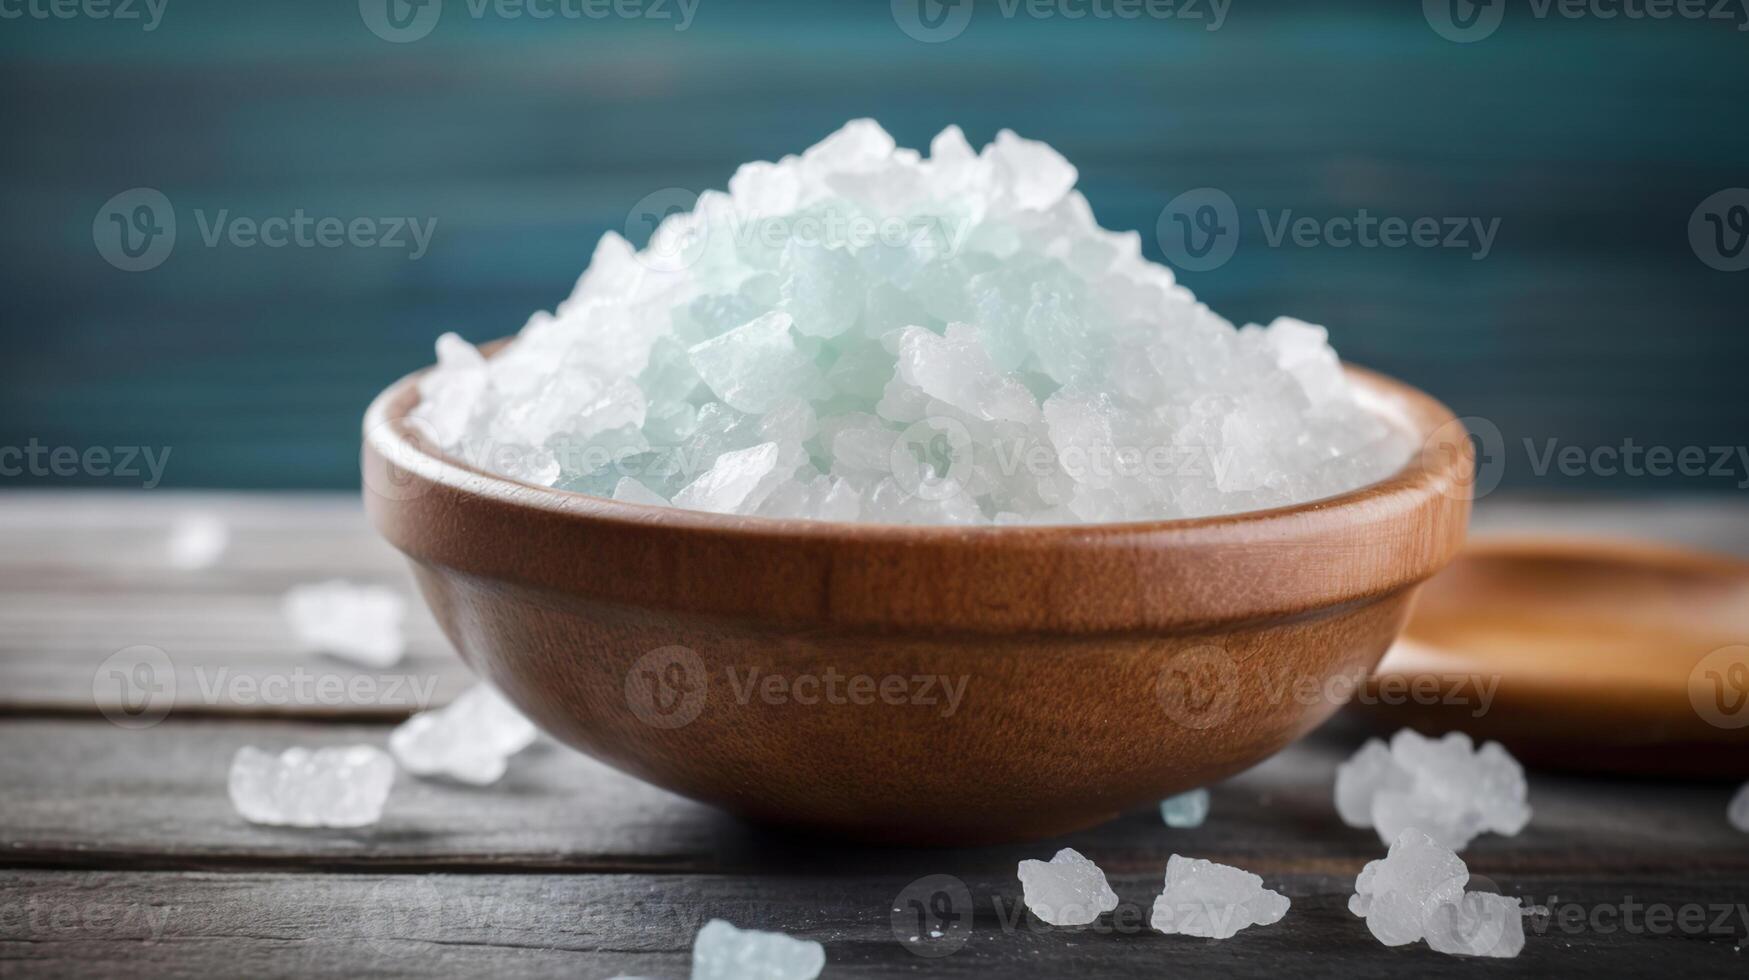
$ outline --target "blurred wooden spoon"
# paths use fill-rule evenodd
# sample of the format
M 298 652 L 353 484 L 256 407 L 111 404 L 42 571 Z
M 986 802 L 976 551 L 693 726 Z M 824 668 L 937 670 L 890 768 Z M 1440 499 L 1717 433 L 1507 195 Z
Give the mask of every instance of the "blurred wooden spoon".
M 1547 538 L 1501 538 L 1476 542 L 1425 586 L 1407 627 L 1357 701 L 1389 728 L 1406 724 L 1430 732 L 1464 730 L 1478 738 L 1497 738 L 1522 759 L 1546 765 L 1655 774 L 1741 778 L 1749 773 L 1749 563 L 1722 556 L 1638 542 Z

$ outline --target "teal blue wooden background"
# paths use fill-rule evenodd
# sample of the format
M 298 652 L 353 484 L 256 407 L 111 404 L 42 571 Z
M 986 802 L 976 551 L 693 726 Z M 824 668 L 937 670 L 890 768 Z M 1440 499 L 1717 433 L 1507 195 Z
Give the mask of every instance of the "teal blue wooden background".
M 656 188 L 722 186 L 737 163 L 799 150 L 853 116 L 873 115 L 910 146 L 955 121 L 979 144 L 1004 126 L 1053 143 L 1081 168 L 1083 187 L 1107 227 L 1143 229 L 1152 256 L 1160 208 L 1186 188 L 1220 186 L 1245 210 L 1499 218 L 1498 243 L 1483 262 L 1451 250 L 1270 249 L 1251 236 L 1223 268 L 1182 277 L 1216 308 L 1239 321 L 1289 313 L 1329 325 L 1344 355 L 1416 383 L 1504 432 L 1510 486 L 1734 489 L 1738 477 L 1669 482 L 1615 476 L 1539 477 L 1521 464 L 1523 439 L 1582 445 L 1739 445 L 1749 439 L 1749 273 L 1718 273 L 1695 258 L 1685 231 L 1691 211 L 1713 191 L 1749 184 L 1749 36 L 1722 22 L 1536 19 L 1519 3 L 1488 40 L 1457 45 L 1432 32 L 1417 3 L 1319 4 L 1234 0 L 1224 23 L 1004 17 L 996 0 L 978 0 L 970 27 L 950 43 L 922 44 L 899 30 L 888 2 L 699 2 L 693 23 L 473 17 L 455 0 L 426 39 L 391 45 L 366 30 L 356 0 L 169 0 L 159 27 L 86 19 L 0 21 L 7 132 L 0 158 L 1 445 L 171 446 L 166 485 L 337 488 L 356 484 L 357 418 L 376 389 L 429 358 L 431 340 L 445 329 L 479 340 L 505 334 L 565 295 L 601 232 L 625 227 L 629 207 Z M 224 209 L 244 215 L 420 216 L 438 221 L 430 252 L 417 262 L 389 249 L 204 248 L 190 214 Z M 92 243 L 92 218 L 114 193 L 144 185 L 174 201 L 181 225 L 176 251 L 156 270 L 129 274 L 107 266 Z

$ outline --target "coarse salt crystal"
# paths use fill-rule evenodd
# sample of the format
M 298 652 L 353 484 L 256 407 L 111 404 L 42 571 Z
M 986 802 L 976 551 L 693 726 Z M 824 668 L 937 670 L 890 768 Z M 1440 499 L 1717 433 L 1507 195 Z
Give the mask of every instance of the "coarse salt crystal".
M 1096 864 L 1073 849 L 1063 848 L 1048 862 L 1030 859 L 1019 862 L 1018 876 L 1023 886 L 1023 899 L 1028 909 L 1042 921 L 1054 925 L 1084 925 L 1093 922 L 1103 913 L 1116 908 L 1119 900 L 1108 884 L 1105 874 Z
M 1371 408 L 1349 383 L 1322 327 L 1289 318 L 1238 329 L 1203 306 L 1165 268 L 1142 257 L 1139 235 L 1102 230 L 1076 186 L 1077 169 L 1052 147 L 1005 130 L 977 153 L 956 126 L 941 131 L 924 157 L 867 120 L 856 120 L 799 155 L 741 166 L 724 192 L 704 191 L 687 211 L 667 213 L 641 253 L 612 231 L 602 238 L 574 291 L 553 313 L 539 313 L 490 360 L 452 334 L 439 339 L 439 365 L 422 378 L 416 413 L 447 453 L 519 481 L 625 500 L 730 514 L 884 523 L 1049 524 L 1198 517 L 1281 506 L 1338 494 L 1389 476 L 1410 456 L 1411 437 Z M 773 414 L 793 419 L 800 403 L 812 428 L 762 432 Z
M 378 822 L 394 778 L 394 763 L 385 752 L 368 744 L 312 750 L 295 746 L 277 755 L 247 745 L 237 750 L 229 772 L 228 793 L 238 813 L 251 823 L 305 827 L 356 828 Z
M 311 650 L 343 658 L 368 667 L 383 668 L 399 663 L 406 644 L 401 630 L 406 605 L 397 591 L 381 586 L 362 586 L 336 579 L 293 587 L 285 594 L 281 603 L 282 614 L 302 645 Z

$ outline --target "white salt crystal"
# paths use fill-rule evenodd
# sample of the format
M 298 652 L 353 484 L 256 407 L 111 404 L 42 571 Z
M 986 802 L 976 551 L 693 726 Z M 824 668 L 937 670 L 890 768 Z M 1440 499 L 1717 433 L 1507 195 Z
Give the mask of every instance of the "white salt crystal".
M 1391 845 L 1387 857 L 1367 863 L 1358 877 L 1348 906 L 1351 912 L 1366 919 L 1369 930 L 1385 946 L 1400 946 L 1423 939 L 1428 918 L 1438 906 L 1460 901 L 1470 873 L 1455 853 L 1421 832 L 1406 829 Z
M 722 453 L 710 469 L 677 493 L 673 501 L 675 506 L 724 514 L 750 512 L 764 497 L 758 492 L 775 469 L 779 456 L 779 448 L 776 443 L 768 442 L 746 449 Z
M 1175 828 L 1193 828 L 1201 826 L 1208 814 L 1210 807 L 1210 795 L 1206 789 L 1197 789 L 1168 798 L 1160 803 L 1160 811 L 1164 822 L 1167 826 Z
M 1241 869 L 1173 854 L 1169 859 L 1163 893 L 1154 901 L 1150 923 L 1156 931 L 1219 939 L 1230 938 L 1240 930 L 1253 925 L 1268 925 L 1280 921 L 1291 905 L 1286 896 L 1263 887 L 1259 876 Z
M 1103 913 L 1116 908 L 1118 901 L 1101 868 L 1071 848 L 1063 848 L 1048 862 L 1030 859 L 1019 862 L 1018 876 L 1023 886 L 1023 899 L 1028 909 L 1042 921 L 1054 925 L 1083 925 L 1093 922 Z
M 811 980 L 819 976 L 825 965 L 824 947 L 818 942 L 797 939 L 781 933 L 739 929 L 722 919 L 713 919 L 701 928 L 694 941 L 691 980 Z
M 452 334 L 439 339 L 438 366 L 422 378 L 416 415 L 449 454 L 526 483 L 723 513 L 900 523 L 1037 524 L 1195 517 L 1277 507 L 1337 494 L 1389 476 L 1409 457 L 1412 439 L 1374 411 L 1348 382 L 1322 327 L 1287 318 L 1238 329 L 1202 305 L 1162 266 L 1143 258 L 1138 234 L 1099 229 L 1072 165 L 1048 145 L 1004 131 L 979 153 L 951 126 L 933 139 L 928 157 L 901 147 L 873 120 L 854 120 L 802 154 L 741 166 L 724 192 L 699 194 L 693 211 L 668 214 L 641 254 L 617 234 L 604 235 L 573 292 L 553 313 L 538 313 L 490 360 Z M 917 423 L 964 428 L 964 484 L 945 491 L 879 450 Z M 677 475 L 638 471 L 639 490 L 591 461 L 626 450 Z M 1117 454 L 1153 462 L 1148 470 L 1116 472 L 1098 461 Z M 774 442 L 777 458 L 732 456 Z
M 759 414 L 768 411 L 788 396 L 799 393 L 815 397 L 825 390 L 824 380 L 811 358 L 797 348 L 791 329 L 794 320 L 789 313 L 771 312 L 694 346 L 689 351 L 693 369 L 722 402 L 741 412 Z
M 1349 904 L 1350 911 L 1365 918 L 1370 932 L 1383 944 L 1396 947 L 1424 939 L 1433 950 L 1446 954 L 1494 957 L 1516 957 L 1524 946 L 1523 915 L 1520 900 L 1486 892 L 1463 890 L 1469 879 L 1467 867 L 1455 853 L 1417 830 L 1405 830 L 1391 846 L 1386 858 L 1369 862 L 1358 877 Z
M 207 568 L 215 564 L 227 548 L 230 537 L 229 525 L 215 514 L 197 512 L 179 515 L 172 524 L 166 547 L 168 563 L 174 568 L 191 571 Z
M 276 755 L 247 745 L 239 749 L 233 758 L 228 781 L 229 796 L 236 810 L 249 822 L 272 825 L 348 828 L 372 825 L 379 820 L 394 777 L 395 764 L 385 752 L 368 744 L 312 750 L 294 747 Z
M 503 777 L 510 757 L 531 745 L 537 736 L 536 728 L 491 685 L 480 683 L 467 690 L 448 706 L 416 714 L 393 731 L 388 743 L 396 761 L 410 773 L 420 776 L 442 776 L 473 785 L 488 785 Z
M 1335 805 L 1341 819 L 1350 827 L 1368 827 L 1373 825 L 1372 805 L 1374 797 L 1383 789 L 1402 791 L 1411 786 L 1413 781 L 1409 773 L 1397 765 L 1385 743 L 1377 739 L 1370 739 L 1349 759 L 1338 766 L 1335 783 Z
M 976 418 L 987 420 L 1035 421 L 1039 414 L 1036 400 L 1020 381 L 998 370 L 971 328 L 956 323 L 950 326 L 945 338 L 920 327 L 906 327 L 899 340 L 898 378 L 929 395 Z
M 1734 795 L 1727 808 L 1727 817 L 1732 826 L 1741 831 L 1749 834 L 1749 783 L 1745 783 Z
M 1077 169 L 1046 143 L 1020 137 L 1010 130 L 1004 129 L 998 133 L 995 141 L 985 152 L 1006 181 L 1019 207 L 1028 210 L 1046 210 L 1060 201 L 1073 187 L 1078 177 Z
M 633 477 L 622 477 L 615 486 L 613 498 L 624 502 L 662 506 L 668 506 L 670 502 Z
M 374 669 L 392 666 L 401 659 L 405 644 L 402 632 L 405 604 L 400 595 L 393 590 L 382 586 L 361 586 L 339 579 L 293 587 L 281 598 L 282 613 L 300 643 L 309 650 L 330 654 Z
M 1425 939 L 1430 948 L 1445 954 L 1506 958 L 1516 957 L 1522 951 L 1525 941 L 1521 900 L 1486 892 L 1466 892 L 1458 902 L 1438 906 L 1430 914 L 1425 925 Z
M 1395 841 L 1405 828 L 1418 829 L 1446 847 L 1461 851 L 1482 831 L 1514 836 L 1528 823 L 1531 815 L 1523 769 L 1500 744 L 1491 741 L 1474 750 L 1469 736 L 1455 731 L 1435 741 L 1405 728 L 1392 737 L 1389 748 L 1374 738 L 1338 768 L 1335 790 L 1336 809 L 1350 827 L 1374 826 L 1383 842 Z

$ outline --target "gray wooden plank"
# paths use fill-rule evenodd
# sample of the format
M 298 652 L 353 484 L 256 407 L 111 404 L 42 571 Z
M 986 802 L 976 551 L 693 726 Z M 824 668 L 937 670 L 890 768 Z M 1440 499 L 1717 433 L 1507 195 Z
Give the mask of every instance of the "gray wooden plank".
M 174 710 L 178 715 L 239 714 L 378 719 L 400 717 L 426 701 L 443 704 L 471 680 L 419 599 L 401 558 L 369 528 L 356 497 L 339 494 L 0 493 L 0 712 L 93 713 L 139 697 L 126 671 L 118 677 L 105 668 L 109 657 L 140 643 L 162 649 L 174 668 Z M 1477 502 L 1474 534 L 1519 532 L 1622 535 L 1663 540 L 1749 556 L 1749 498 L 1531 499 L 1500 493 Z M 409 597 L 408 657 L 394 669 L 372 672 L 297 649 L 277 608 L 282 593 L 297 583 L 331 577 L 393 585 Z M 177 571 L 164 564 L 165 537 L 178 514 L 211 512 L 232 527 L 232 545 L 213 568 L 192 572 Z M 263 693 L 263 685 L 285 692 L 278 698 Z M 338 698 L 318 694 L 322 689 L 346 692 Z
M 164 705 L 178 714 L 241 713 L 296 716 L 395 718 L 431 704 L 443 704 L 472 681 L 419 598 L 402 558 L 370 531 L 357 498 L 350 495 L 277 495 L 150 493 L 8 494 L 0 494 L 0 711 L 104 713 L 163 691 Z M 335 577 L 392 586 L 408 599 L 407 656 L 393 668 L 374 670 L 300 649 L 279 611 L 280 597 L 295 584 Z M 181 514 L 214 515 L 230 528 L 231 544 L 212 567 L 185 572 L 167 564 L 169 530 Z M 130 668 L 137 658 L 121 652 L 140 645 L 161 649 L 172 673 L 142 683 Z
M 444 874 L 388 876 L 272 874 L 0 872 L 0 971 L 9 976 L 493 977 L 684 977 L 695 930 L 711 918 L 789 932 L 826 946 L 825 978 L 1002 976 L 1012 978 L 1206 976 L 1237 977 L 1365 977 L 1507 975 L 1740 976 L 1746 909 L 1739 884 L 1703 876 L 1674 883 L 1558 874 L 1497 879 L 1500 891 L 1548 905 L 1553 915 L 1529 918 L 1524 953 L 1515 961 L 1480 961 L 1437 955 L 1423 946 L 1383 948 L 1345 908 L 1349 878 L 1322 874 L 1265 875 L 1293 904 L 1283 921 L 1220 942 L 1154 933 L 1144 924 L 1160 877 L 1151 871 L 1112 875 L 1121 906 L 1090 928 L 1047 928 L 1018 910 L 1019 888 L 1012 874 L 960 875 L 971 907 L 953 934 L 965 941 L 946 955 L 920 958 L 907 943 L 917 917 L 893 914 L 913 882 L 904 875 L 771 877 Z M 943 851 L 937 864 L 951 874 L 954 861 Z
M 516 758 L 503 783 L 482 789 L 399 776 L 380 825 L 356 831 L 310 831 L 253 826 L 233 813 L 224 780 L 231 756 L 244 743 L 270 748 L 385 742 L 386 727 L 264 721 L 171 721 L 138 731 L 94 721 L 59 719 L 0 720 L 0 786 L 0 864 L 79 868 L 211 869 L 217 868 L 711 871 L 769 874 L 827 866 L 840 873 L 939 869 L 943 851 L 858 848 L 750 826 L 709 807 L 679 798 L 557 745 L 544 745 Z M 1136 811 L 1106 825 L 1055 841 L 955 851 L 953 865 L 971 872 L 1012 869 L 1016 861 L 1074 845 L 1116 872 L 1160 868 L 1175 850 L 1239 864 L 1264 872 L 1353 874 L 1383 849 L 1373 832 L 1342 826 L 1330 802 L 1335 767 L 1355 745 L 1357 734 L 1340 724 L 1213 788 L 1214 813 L 1201 829 L 1168 830 L 1153 810 Z M 1732 786 L 1700 783 L 1637 783 L 1534 771 L 1531 776 L 1532 824 L 1517 837 L 1483 836 L 1465 855 L 1479 871 L 1687 874 L 1693 870 L 1749 876 L 1749 837 L 1730 829 L 1723 815 Z

